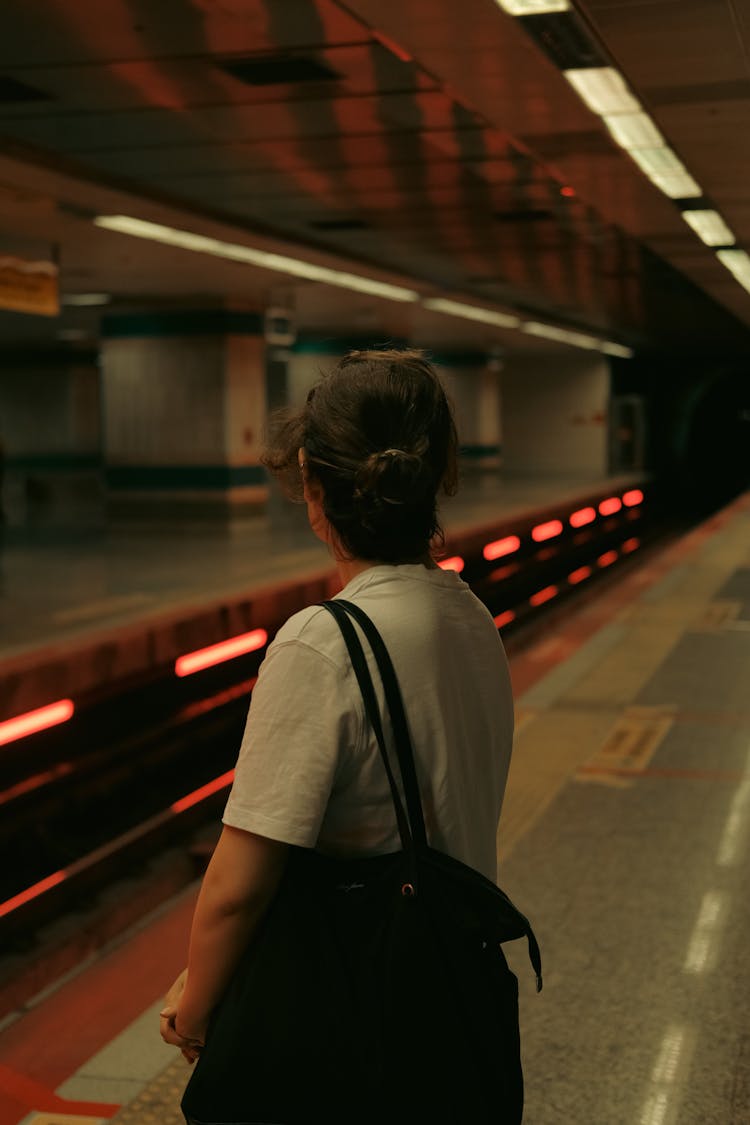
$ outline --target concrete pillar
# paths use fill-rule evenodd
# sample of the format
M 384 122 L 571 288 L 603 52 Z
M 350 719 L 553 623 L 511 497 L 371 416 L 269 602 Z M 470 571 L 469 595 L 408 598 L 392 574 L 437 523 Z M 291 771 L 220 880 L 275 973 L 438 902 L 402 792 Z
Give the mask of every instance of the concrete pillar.
M 256 313 L 226 309 L 182 310 L 107 315 L 102 322 L 102 367 L 105 471 L 110 501 L 117 507 L 142 507 L 153 501 L 193 508 L 225 510 L 264 507 L 268 494 L 265 471 L 259 462 L 267 411 L 266 359 L 262 317 Z
M 506 473 L 523 476 L 550 476 L 586 479 L 604 476 L 608 470 L 608 419 L 610 388 L 610 374 L 608 360 L 597 352 L 566 352 L 542 356 L 512 354 L 505 362 L 503 372 L 504 466 Z
M 458 432 L 461 463 L 464 469 L 498 469 L 502 459 L 502 429 L 499 372 L 497 363 L 486 352 L 434 352 L 432 356 L 444 385 L 454 404 Z
M 96 521 L 102 513 L 101 446 L 99 372 L 96 352 L 59 349 L 36 353 L 27 349 L 0 352 L 0 443 L 3 447 L 4 471 L 2 506 L 6 521 L 12 525 L 31 523 L 75 523 Z

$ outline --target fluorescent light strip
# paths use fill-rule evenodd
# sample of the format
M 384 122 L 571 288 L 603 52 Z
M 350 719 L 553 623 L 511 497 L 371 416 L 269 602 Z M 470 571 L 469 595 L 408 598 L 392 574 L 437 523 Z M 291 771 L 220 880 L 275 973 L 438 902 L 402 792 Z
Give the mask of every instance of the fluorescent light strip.
M 570 0 L 496 0 L 500 7 L 509 14 L 515 16 L 521 16 L 545 14 L 570 10 Z
M 634 354 L 634 349 L 608 341 L 603 341 L 600 346 L 601 352 L 611 356 L 625 358 L 632 358 Z
M 638 113 L 642 112 L 640 104 L 630 92 L 623 78 L 616 69 L 609 67 L 602 68 L 587 68 L 564 70 L 563 74 L 589 108 L 599 116 L 622 113 Z
M 657 148 L 665 145 L 664 138 L 648 115 L 643 112 L 632 113 L 608 114 L 603 115 L 604 122 L 616 143 L 627 151 L 638 148 Z
M 423 307 L 429 310 L 484 323 L 503 328 L 517 328 L 521 323 L 520 317 L 469 304 L 441 298 L 427 298 L 422 301 Z
M 93 222 L 101 228 L 243 263 L 305 279 L 398 301 L 416 301 L 420 298 L 417 291 L 348 272 L 337 270 L 278 254 L 259 250 L 123 215 L 100 215 Z
M 717 250 L 717 256 L 723 265 L 730 270 L 738 282 L 750 293 L 750 258 L 746 251 L 738 249 Z
M 701 196 L 702 190 L 673 151 L 666 146 L 644 149 L 634 149 L 629 151 L 629 155 L 651 181 L 656 186 L 671 198 L 689 198 Z
M 586 334 L 564 329 L 538 322 L 529 321 L 523 323 L 522 330 L 528 334 L 557 341 L 590 350 L 599 350 L 601 343 L 599 339 Z
M 682 212 L 682 217 L 707 246 L 727 246 L 735 243 L 735 237 L 718 212 L 710 209 L 702 210 L 686 210 Z

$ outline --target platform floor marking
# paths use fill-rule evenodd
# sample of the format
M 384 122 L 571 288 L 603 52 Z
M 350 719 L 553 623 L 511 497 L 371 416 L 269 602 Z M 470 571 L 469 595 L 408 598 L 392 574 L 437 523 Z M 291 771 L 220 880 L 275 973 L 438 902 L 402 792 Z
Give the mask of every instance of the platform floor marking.
M 674 723 L 676 710 L 668 707 L 652 707 L 641 706 L 628 708 L 620 717 L 594 755 L 579 768 L 576 775 L 578 780 L 607 782 L 610 774 L 620 779 L 642 773 L 648 766 L 655 752 Z
M 740 601 L 716 600 L 708 603 L 703 612 L 697 619 L 693 628 L 701 631 L 712 630 L 719 630 L 733 625 L 741 609 Z
M 180 1102 L 192 1070 L 179 1053 L 176 1059 L 141 1091 L 131 1103 L 121 1109 L 111 1120 L 111 1125 L 184 1125 L 184 1117 L 180 1109 Z

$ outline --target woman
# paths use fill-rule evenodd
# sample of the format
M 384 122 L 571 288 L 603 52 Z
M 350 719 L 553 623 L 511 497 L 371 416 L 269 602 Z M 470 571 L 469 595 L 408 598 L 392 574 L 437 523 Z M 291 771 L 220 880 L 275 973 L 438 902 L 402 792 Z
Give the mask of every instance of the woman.
M 413 738 L 418 780 L 430 844 L 496 881 L 496 833 L 510 758 L 513 723 L 511 689 L 506 657 L 490 613 L 455 572 L 440 570 L 430 553 L 434 538 L 441 535 L 436 509 L 438 492 L 455 493 L 457 473 L 457 437 L 451 410 L 438 377 L 421 353 L 414 351 L 352 352 L 310 392 L 304 409 L 283 424 L 263 461 L 292 495 L 304 497 L 312 532 L 330 546 L 343 587 L 340 596 L 362 607 L 381 633 L 395 666 Z M 315 605 L 292 615 L 269 646 L 254 692 L 220 839 L 205 876 L 193 920 L 188 967 L 169 992 L 161 1023 L 162 1036 L 193 1061 L 204 1043 L 208 1019 L 279 885 L 290 844 L 342 857 L 379 855 L 399 851 L 400 842 L 387 778 L 338 627 L 324 608 Z

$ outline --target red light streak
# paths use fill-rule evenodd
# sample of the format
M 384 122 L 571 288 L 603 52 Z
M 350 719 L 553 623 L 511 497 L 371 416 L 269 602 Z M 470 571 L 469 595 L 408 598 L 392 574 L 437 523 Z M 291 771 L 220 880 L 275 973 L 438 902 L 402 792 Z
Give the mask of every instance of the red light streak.
M 465 564 L 464 559 L 459 556 L 454 556 L 441 561 L 437 564 L 444 570 L 449 570 L 459 573 L 463 571 Z
M 618 552 L 615 550 L 610 550 L 597 559 L 597 565 L 603 568 L 613 564 L 618 559 Z
M 11 898 L 0 904 L 0 917 L 5 916 L 24 904 L 64 881 L 67 876 L 66 871 L 63 869 L 47 877 Z
M 619 511 L 622 507 L 622 503 L 618 497 L 611 497 L 600 502 L 598 506 L 599 513 L 603 516 L 611 515 Z
M 539 591 L 530 597 L 529 601 L 532 606 L 538 606 L 555 597 L 559 592 L 557 586 L 551 585 Z
M 563 529 L 563 525 L 561 521 L 556 519 L 541 524 L 534 527 L 531 534 L 534 541 L 539 542 L 552 538 L 562 533 Z
M 503 581 L 515 574 L 521 569 L 518 563 L 512 563 L 502 567 L 498 568 L 490 572 L 488 576 L 488 580 L 494 583 Z
M 4 721 L 0 725 L 0 746 L 62 723 L 70 719 L 74 712 L 74 702 L 69 699 L 64 699 Z
M 640 547 L 640 540 L 637 538 L 631 538 L 624 542 L 621 547 L 621 551 L 625 554 L 630 553 Z
M 515 612 L 511 610 L 508 610 L 494 617 L 494 622 L 499 630 L 500 629 L 514 620 L 516 616 Z
M 234 777 L 234 768 L 226 773 L 187 795 L 170 806 L 173 813 L 180 813 L 197 804 L 218 791 L 231 785 Z
M 583 566 L 575 570 L 575 571 L 568 575 L 568 582 L 573 585 L 577 584 L 591 576 L 592 571 L 591 568 L 587 566 Z
M 516 536 L 509 536 L 487 544 L 483 549 L 483 556 L 486 560 L 491 561 L 512 553 L 520 548 L 520 539 Z
M 572 513 L 569 519 L 571 526 L 578 528 L 586 525 L 594 521 L 596 517 L 596 510 L 592 507 L 586 507 Z
M 567 198 L 573 198 L 576 194 L 575 189 L 567 185 L 560 188 L 560 194 Z
M 182 656 L 175 662 L 175 672 L 178 677 L 186 676 L 261 648 L 267 643 L 267 632 L 261 628 L 252 631 Z
M 638 505 L 642 502 L 644 497 L 642 490 L 635 489 L 627 492 L 623 495 L 622 500 L 623 504 L 628 507 L 632 507 Z

